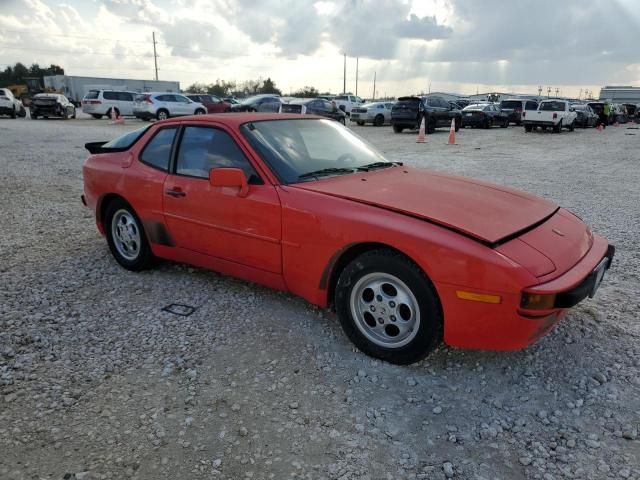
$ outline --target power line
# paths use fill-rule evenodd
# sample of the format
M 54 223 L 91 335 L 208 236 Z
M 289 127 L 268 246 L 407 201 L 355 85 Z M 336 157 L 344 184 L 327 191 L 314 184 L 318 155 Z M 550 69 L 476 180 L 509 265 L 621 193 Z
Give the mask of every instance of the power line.
M 134 54 L 116 53 L 98 52 L 94 51 L 88 52 L 69 50 L 56 50 L 17 46 L 12 44 L 4 44 L 0 43 L 0 47 L 8 49 L 46 53 L 82 55 L 94 55 L 118 57 L 152 58 L 152 54 Z

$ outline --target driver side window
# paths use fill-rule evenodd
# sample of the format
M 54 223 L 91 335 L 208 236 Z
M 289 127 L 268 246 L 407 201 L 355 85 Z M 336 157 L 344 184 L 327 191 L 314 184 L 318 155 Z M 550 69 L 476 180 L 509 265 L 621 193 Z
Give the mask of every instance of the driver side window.
M 239 168 L 243 170 L 250 184 L 262 184 L 262 181 L 240 148 L 230 135 L 219 129 L 208 127 L 186 126 L 181 141 L 176 163 L 176 174 L 199 178 L 208 179 L 210 169 L 223 167 L 232 168 Z

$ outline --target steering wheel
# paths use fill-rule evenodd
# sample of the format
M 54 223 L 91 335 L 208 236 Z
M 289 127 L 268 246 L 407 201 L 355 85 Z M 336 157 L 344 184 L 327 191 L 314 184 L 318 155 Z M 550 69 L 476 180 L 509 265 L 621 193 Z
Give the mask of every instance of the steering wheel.
M 356 158 L 353 154 L 349 153 L 344 153 L 337 158 L 336 163 L 342 164 L 345 165 L 352 164 L 356 162 Z

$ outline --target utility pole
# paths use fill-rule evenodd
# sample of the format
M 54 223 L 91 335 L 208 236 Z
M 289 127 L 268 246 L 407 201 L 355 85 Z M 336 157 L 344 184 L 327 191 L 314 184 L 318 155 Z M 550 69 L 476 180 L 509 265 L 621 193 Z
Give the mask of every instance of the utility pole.
M 360 58 L 356 57 L 356 73 L 355 92 L 356 97 L 358 94 L 358 69 L 359 59 Z
M 543 88 L 540 84 L 538 87 L 538 97 L 541 97 L 541 93 L 543 89 Z
M 375 96 L 376 86 L 376 78 L 377 72 L 374 71 L 373 89 L 373 93 L 372 98 L 373 96 L 372 100 L 375 101 L 376 95 Z
M 547 94 L 548 98 L 550 98 L 550 94 L 552 89 L 550 86 L 547 89 Z
M 156 47 L 155 32 L 152 32 L 153 44 L 154 59 L 155 71 L 155 80 L 158 81 L 158 73 L 157 58 Z
M 344 53 L 344 58 L 343 77 L 343 94 L 346 93 L 346 53 Z

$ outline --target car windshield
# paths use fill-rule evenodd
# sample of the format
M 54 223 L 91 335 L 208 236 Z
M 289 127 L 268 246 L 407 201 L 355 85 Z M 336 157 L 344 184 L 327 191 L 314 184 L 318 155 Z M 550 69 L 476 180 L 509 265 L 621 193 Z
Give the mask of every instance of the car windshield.
M 502 101 L 500 105 L 501 109 L 514 109 L 518 108 L 522 109 L 522 102 L 520 101 Z
M 242 125 L 242 133 L 265 160 L 283 183 L 295 183 L 316 179 L 323 175 L 352 173 L 375 164 L 375 169 L 394 165 L 370 145 L 337 122 L 326 119 L 288 119 L 284 120 L 258 121 Z M 311 171 L 319 174 L 309 175 Z
M 243 99 L 240 103 L 245 105 L 252 104 L 258 101 L 259 99 L 264 98 L 268 98 L 261 95 L 258 95 L 250 97 Z
M 542 102 L 539 107 L 539 110 L 544 111 L 564 111 L 565 109 L 565 104 L 564 102 L 556 101 L 551 101 L 547 102 Z
M 487 105 L 477 104 L 473 104 L 465 107 L 463 110 L 482 110 Z
M 150 126 L 148 125 L 127 133 L 113 140 L 102 145 L 102 148 L 121 149 L 126 149 L 133 145 L 146 131 Z

